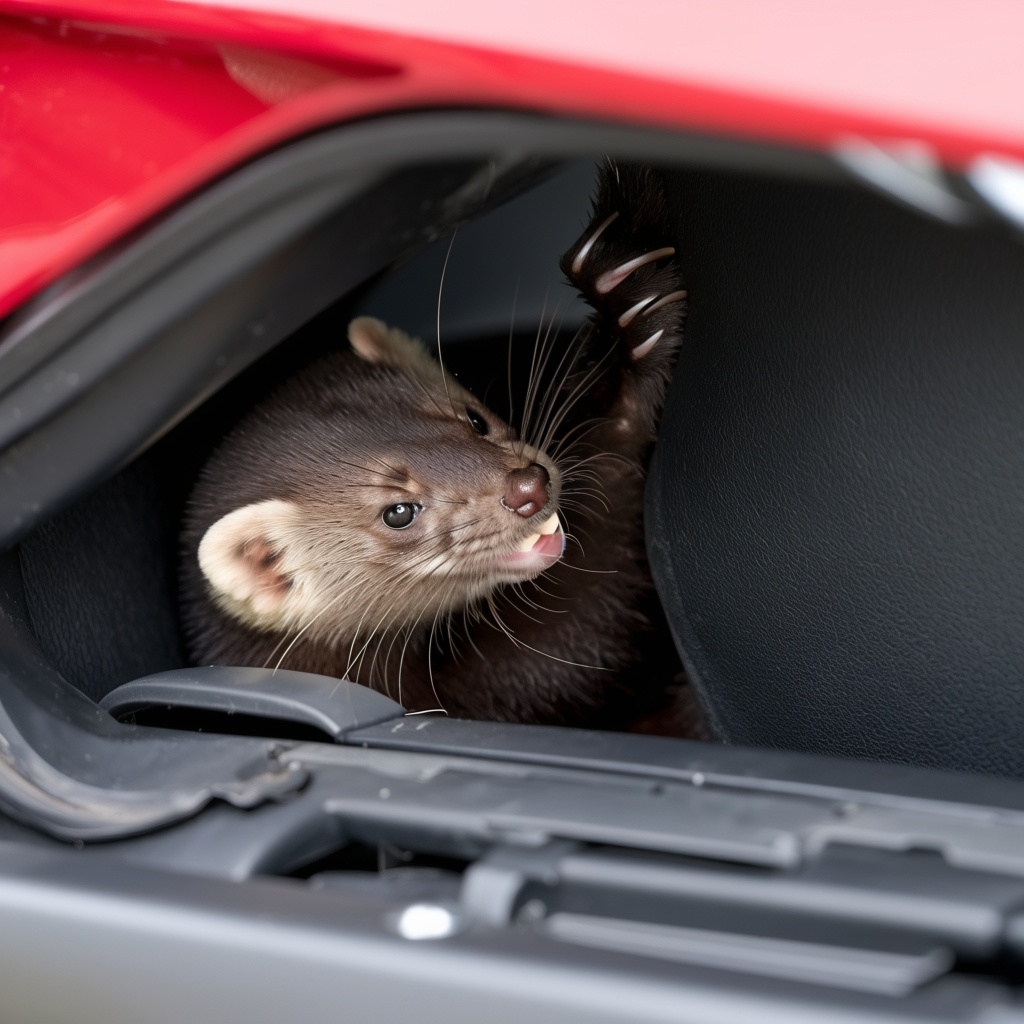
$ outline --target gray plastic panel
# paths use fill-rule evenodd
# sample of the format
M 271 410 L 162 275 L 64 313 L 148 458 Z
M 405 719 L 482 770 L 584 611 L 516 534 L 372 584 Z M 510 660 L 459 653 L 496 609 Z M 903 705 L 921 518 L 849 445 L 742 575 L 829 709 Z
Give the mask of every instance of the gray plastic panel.
M 892 995 L 904 995 L 946 973 L 953 962 L 952 953 L 943 949 L 930 949 L 915 953 L 899 953 L 779 939 L 774 937 L 737 935 L 702 929 L 635 922 L 560 912 L 546 919 L 544 932 L 552 937 L 596 948 L 631 952 L 677 962 L 743 970 L 754 974 L 827 984 Z
M 100 702 L 100 707 L 117 717 L 155 705 L 195 708 L 232 714 L 244 714 L 312 725 L 335 739 L 347 731 L 376 724 L 402 716 L 405 710 L 391 699 L 366 687 L 333 678 L 294 671 L 213 666 L 164 672 L 134 680 L 111 691 Z
M 706 794 L 710 790 L 746 794 L 746 810 L 737 812 L 745 822 L 759 821 L 765 836 L 773 827 L 771 815 L 762 819 L 756 809 L 762 798 L 804 798 L 829 808 L 811 827 L 801 828 L 799 846 L 812 854 L 833 843 L 846 843 L 890 850 L 932 849 L 959 866 L 1024 876 L 1024 816 L 1018 809 L 1024 796 L 1024 783 L 915 768 L 721 745 L 541 727 L 509 726 L 434 718 L 416 721 L 408 719 L 350 733 L 345 742 L 383 748 L 465 755 L 683 781 Z M 788 840 L 774 838 L 776 856 L 793 862 L 800 854 L 782 852 Z
M 373 747 L 450 754 L 668 778 L 767 792 L 810 796 L 837 801 L 865 801 L 894 808 L 935 810 L 935 806 L 976 819 L 991 819 L 993 812 L 1024 824 L 1024 782 L 1012 779 L 766 749 L 614 733 L 454 720 L 440 716 L 421 717 L 351 733 L 347 741 Z
M 478 773 L 453 767 L 432 777 L 411 780 L 395 778 L 385 788 L 371 772 L 350 771 L 346 791 L 328 798 L 327 810 L 348 822 L 365 839 L 386 838 L 396 834 L 447 833 L 477 838 L 485 844 L 507 839 L 528 845 L 559 838 L 710 857 L 758 865 L 791 866 L 800 861 L 800 835 L 820 825 L 832 809 L 815 801 L 763 795 L 745 797 L 680 785 L 663 787 L 656 792 L 637 780 L 578 778 L 566 774 L 533 772 L 514 779 L 488 778 L 485 785 Z M 306 764 L 300 752 L 295 760 Z
M 0 845 L 0 974 L 5 1018 L 29 1024 L 59 1020 L 172 1022 L 217 1020 L 221 1024 L 327 1019 L 424 1024 L 487 1021 L 491 1024 L 619 1024 L 775 1021 L 802 1024 L 916 1021 L 965 1022 L 1020 1021 L 1008 990 L 986 980 L 946 976 L 901 999 L 760 977 L 685 963 L 670 963 L 558 941 L 535 933 L 491 929 L 467 923 L 448 939 L 413 941 L 400 937 L 395 922 L 404 907 L 364 892 L 307 889 L 302 884 L 267 881 L 239 884 L 127 867 L 88 852 L 43 854 Z
M 841 920 L 847 927 L 865 924 L 889 928 L 893 934 L 914 932 L 930 936 L 975 959 L 994 956 L 1002 942 L 1006 918 L 1024 903 L 1024 880 L 959 870 L 932 856 L 898 856 L 850 847 L 839 847 L 811 861 L 798 872 L 751 872 L 729 867 L 601 851 L 576 851 L 560 859 L 557 872 L 562 883 L 591 891 L 623 891 L 664 901 L 680 901 L 697 917 L 701 907 L 715 907 L 720 920 L 729 909 L 752 920 L 774 921 L 777 930 L 784 919 L 820 922 L 833 928 Z

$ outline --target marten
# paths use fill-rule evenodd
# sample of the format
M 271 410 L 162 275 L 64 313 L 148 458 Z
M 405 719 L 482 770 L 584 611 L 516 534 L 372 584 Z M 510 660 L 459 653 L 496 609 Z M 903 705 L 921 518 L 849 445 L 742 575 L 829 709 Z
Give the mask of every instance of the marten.
M 687 300 L 675 247 L 667 241 L 666 202 L 659 174 L 649 167 L 606 162 L 600 170 L 589 225 L 561 259 L 561 270 L 594 310 L 573 342 L 538 358 L 557 378 L 546 396 L 532 395 L 530 422 L 518 432 L 467 391 L 420 342 L 374 318 L 359 317 L 348 327 L 349 350 L 332 354 L 299 373 L 249 413 L 219 446 L 202 471 L 189 503 L 183 537 L 182 620 L 194 662 L 279 667 L 348 679 L 388 693 L 411 711 L 439 710 L 470 719 L 683 733 L 698 728 L 675 680 L 675 663 L 646 562 L 643 528 L 643 486 L 664 397 L 682 337 Z

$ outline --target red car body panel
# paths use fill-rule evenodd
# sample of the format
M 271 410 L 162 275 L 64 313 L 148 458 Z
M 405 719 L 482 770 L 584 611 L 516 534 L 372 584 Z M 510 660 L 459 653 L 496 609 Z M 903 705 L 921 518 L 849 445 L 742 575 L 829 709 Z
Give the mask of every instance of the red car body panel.
M 0 0 L 0 316 L 10 312 L 55 279 L 201 185 L 282 141 L 333 123 L 400 110 L 465 106 L 529 110 L 690 130 L 825 149 L 848 137 L 922 141 L 951 166 L 962 166 L 983 152 L 1024 160 L 1024 63 L 1019 56 L 1024 8 L 1016 3 L 974 5 L 864 2 L 844 14 L 813 4 L 639 2 L 607 9 L 589 2 L 512 4 L 504 11 L 464 0 L 428 5 L 396 0 L 371 5 L 310 0 L 258 10 L 259 0 L 232 8 L 159 0 L 72 0 L 48 4 L 33 0 Z

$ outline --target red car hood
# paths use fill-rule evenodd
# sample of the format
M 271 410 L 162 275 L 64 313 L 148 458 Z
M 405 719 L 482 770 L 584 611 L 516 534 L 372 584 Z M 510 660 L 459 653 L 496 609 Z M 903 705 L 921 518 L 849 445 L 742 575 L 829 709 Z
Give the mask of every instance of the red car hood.
M 168 0 L 0 0 L 0 316 L 121 235 L 211 178 L 287 137 L 353 117 L 411 108 L 465 105 L 524 109 L 666 126 L 827 149 L 852 136 L 878 141 L 915 140 L 955 167 L 985 153 L 1024 159 L 1024 65 L 1018 50 L 1024 31 L 1024 7 L 1014 0 L 976 4 L 865 0 L 846 10 L 802 0 L 765 5 L 754 0 L 634 0 L 630 3 L 525 1 L 499 6 L 461 0 L 424 4 L 416 0 L 244 0 L 212 6 Z

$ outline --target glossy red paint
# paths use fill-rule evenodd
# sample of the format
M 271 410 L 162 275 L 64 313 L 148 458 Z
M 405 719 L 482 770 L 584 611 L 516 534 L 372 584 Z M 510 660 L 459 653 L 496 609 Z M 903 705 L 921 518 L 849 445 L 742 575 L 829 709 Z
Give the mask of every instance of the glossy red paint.
M 157 0 L 0 1 L 0 145 L 0 316 L 10 311 L 66 271 L 211 179 L 281 141 L 332 123 L 403 109 L 463 105 L 524 109 L 713 132 L 822 149 L 845 136 L 921 139 L 954 165 L 986 150 L 1024 157 L 1024 121 L 976 129 L 961 109 L 956 118 L 909 116 L 904 109 L 880 113 L 876 102 L 814 102 L 809 87 L 779 98 L 779 91 L 753 85 L 735 70 L 706 79 L 687 77 L 684 56 L 677 76 L 660 64 L 658 77 L 612 67 L 552 59 L 549 39 L 542 58 L 521 41 L 487 47 L 344 24 L 328 8 L 302 16 Z M 439 24 L 457 36 L 452 10 L 438 11 Z
M 300 132 L 316 120 L 266 117 L 297 98 L 335 84 L 347 85 L 395 75 L 395 68 L 336 55 L 329 60 L 299 59 L 229 43 L 219 45 L 147 32 L 128 34 L 78 22 L 45 18 L 32 22 L 0 18 L 0 101 L 3 105 L 0 179 L 0 315 L 132 227 L 224 169 L 288 134 L 288 120 Z

